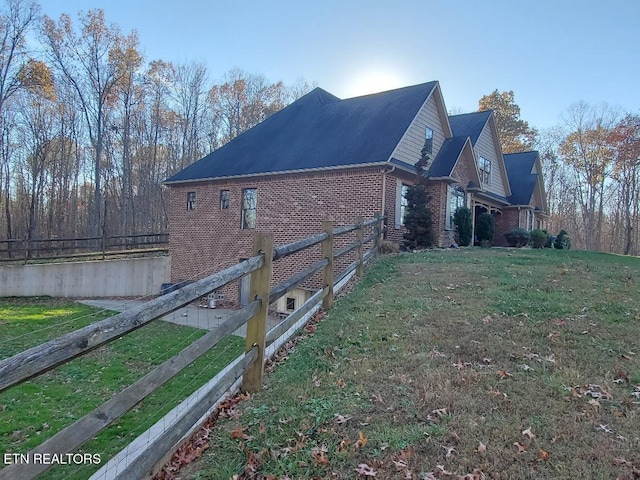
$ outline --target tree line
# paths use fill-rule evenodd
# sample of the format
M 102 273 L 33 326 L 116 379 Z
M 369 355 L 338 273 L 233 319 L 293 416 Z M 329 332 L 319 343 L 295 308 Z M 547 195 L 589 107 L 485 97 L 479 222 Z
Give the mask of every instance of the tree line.
M 205 65 L 196 62 L 180 64 L 144 58 L 136 32 L 123 33 L 118 26 L 108 23 L 102 10 L 91 10 L 72 19 L 67 13 L 56 19 L 41 15 L 39 5 L 29 0 L 6 0 L 0 12 L 0 238 L 33 239 L 129 234 L 166 231 L 168 205 L 163 180 L 244 132 L 313 88 L 302 78 L 290 86 L 235 68 L 213 82 Z M 550 234 L 565 229 L 572 235 L 574 247 L 638 255 L 640 251 L 640 115 L 605 106 L 577 103 L 566 109 L 560 126 L 539 132 L 522 119 L 513 92 L 495 91 L 479 99 L 479 110 L 494 109 L 504 153 L 535 149 L 540 150 L 550 211 L 547 226 Z
M 78 14 L 75 20 L 65 13 L 57 20 L 41 15 L 39 4 L 25 0 L 7 0 L 0 16 L 0 237 L 24 239 L 81 237 L 166 231 L 168 205 L 163 180 L 245 131 L 309 91 L 312 87 L 302 78 L 290 86 L 234 67 L 216 82 L 211 81 L 206 66 L 195 62 L 182 64 L 144 59 L 136 32 L 123 33 L 118 26 L 108 23 L 101 9 Z
M 513 92 L 498 92 L 497 90 L 479 100 L 479 110 L 494 109 L 503 152 L 509 153 L 534 149 L 540 151 L 545 187 L 549 204 L 548 232 L 553 235 L 564 229 L 570 234 L 574 248 L 635 255 L 640 255 L 640 115 L 604 104 L 593 105 L 580 101 L 569 106 L 561 116 L 561 125 L 538 132 L 520 117 L 520 110 L 514 99 Z

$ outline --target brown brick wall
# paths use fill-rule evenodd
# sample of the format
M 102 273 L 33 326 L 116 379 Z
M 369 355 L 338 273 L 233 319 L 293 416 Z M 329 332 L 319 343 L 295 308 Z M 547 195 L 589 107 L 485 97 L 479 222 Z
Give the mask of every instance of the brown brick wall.
M 507 246 L 508 244 L 504 235 L 508 231 L 514 228 L 518 228 L 520 224 L 520 211 L 516 208 L 502 208 L 502 214 L 496 217 L 494 241 L 494 246 Z
M 254 232 L 273 232 L 275 245 L 290 243 L 321 231 L 323 219 L 332 219 L 335 226 L 354 223 L 356 217 L 372 218 L 382 207 L 382 173 L 380 169 L 359 169 L 328 173 L 286 175 L 228 181 L 216 181 L 186 185 L 172 185 L 170 191 L 169 231 L 173 282 L 198 279 L 237 263 L 239 259 L 251 257 Z M 274 284 L 282 281 L 320 258 L 320 247 L 316 247 L 278 261 L 274 266 Z M 257 188 L 257 222 L 255 230 L 241 230 L 241 209 L 242 191 L 246 188 Z M 220 190 L 230 190 L 229 209 L 220 209 Z M 194 210 L 187 210 L 187 193 L 191 191 L 196 191 L 196 205 Z M 353 252 L 338 261 L 335 273 L 356 258 Z M 354 240 L 354 235 L 350 234 L 336 239 L 336 249 Z M 237 302 L 237 285 L 225 289 L 226 297 Z M 387 180 L 395 187 L 395 179 Z

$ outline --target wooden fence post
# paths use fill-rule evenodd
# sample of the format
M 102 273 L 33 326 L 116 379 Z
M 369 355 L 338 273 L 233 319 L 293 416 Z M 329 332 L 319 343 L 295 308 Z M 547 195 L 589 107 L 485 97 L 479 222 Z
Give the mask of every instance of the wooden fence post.
M 329 287 L 326 295 L 323 299 L 323 308 L 328 309 L 332 307 L 334 302 L 334 295 L 333 290 L 334 284 L 333 280 L 334 276 L 333 242 L 333 221 L 327 220 L 323 222 L 323 230 L 327 235 L 327 239 L 322 242 L 322 256 L 328 260 L 328 265 L 324 268 L 323 275 L 323 288 Z
M 356 218 L 356 223 L 358 224 L 358 228 L 356 231 L 356 240 L 359 245 L 357 249 L 357 255 L 358 265 L 356 269 L 356 274 L 359 278 L 363 276 L 364 269 L 363 252 L 364 248 L 363 241 L 364 235 L 363 218 L 364 217 L 360 216 Z
M 258 347 L 257 359 L 244 371 L 242 390 L 249 392 L 256 392 L 262 390 L 262 385 L 264 365 L 264 356 L 266 341 L 266 333 L 269 302 L 270 285 L 272 274 L 272 263 L 274 243 L 273 234 L 258 233 L 254 241 L 254 255 L 264 254 L 264 263 L 262 267 L 251 274 L 250 291 L 251 302 L 258 298 L 262 301 L 259 311 L 248 320 L 245 345 L 245 352 L 250 351 L 254 345 Z

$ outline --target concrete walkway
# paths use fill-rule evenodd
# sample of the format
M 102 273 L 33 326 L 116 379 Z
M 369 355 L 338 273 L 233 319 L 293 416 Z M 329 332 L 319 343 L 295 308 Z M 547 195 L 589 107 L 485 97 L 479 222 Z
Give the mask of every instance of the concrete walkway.
M 177 324 L 208 330 L 212 330 L 218 327 L 226 321 L 236 310 L 211 308 L 195 306 L 185 306 L 161 318 L 161 320 Z M 100 309 L 122 312 L 136 307 L 146 302 L 139 300 L 87 299 L 83 299 L 78 302 Z M 268 319 L 267 331 L 277 325 L 280 321 L 279 317 L 269 316 Z M 246 325 L 236 330 L 233 334 L 244 337 L 246 334 Z

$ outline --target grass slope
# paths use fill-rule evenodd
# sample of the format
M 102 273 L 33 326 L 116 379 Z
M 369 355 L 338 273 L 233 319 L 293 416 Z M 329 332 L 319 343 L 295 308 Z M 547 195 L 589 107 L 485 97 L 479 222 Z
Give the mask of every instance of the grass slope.
M 387 479 L 479 478 L 513 479 L 636 478 L 640 473 L 640 259 L 575 251 L 483 249 L 463 249 L 402 255 L 380 259 L 348 296 L 341 298 L 309 338 L 304 339 L 281 365 L 267 377 L 267 388 L 230 412 L 212 432 L 212 446 L 199 461 L 181 472 L 181 478 L 208 479 L 366 478 Z
M 207 331 L 159 321 L 153 323 L 49 372 L 0 394 L 0 453 L 25 453 L 104 402 L 114 394 L 139 379 L 154 367 L 177 353 Z M 244 340 L 238 337 L 228 337 L 227 339 L 129 412 L 82 447 L 80 451 L 99 455 L 104 463 L 197 388 L 211 378 L 243 350 Z M 46 298 L 12 299 L 0 299 L 0 359 L 114 314 L 64 300 Z M 100 466 L 55 467 L 41 477 L 51 479 L 86 479 Z

